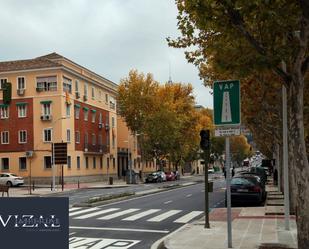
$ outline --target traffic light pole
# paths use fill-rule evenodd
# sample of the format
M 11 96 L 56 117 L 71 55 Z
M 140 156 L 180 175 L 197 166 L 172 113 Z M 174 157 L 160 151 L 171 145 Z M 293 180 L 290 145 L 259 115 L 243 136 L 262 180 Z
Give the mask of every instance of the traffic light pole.
M 203 154 L 204 156 L 204 168 L 205 186 L 205 225 L 204 227 L 206 228 L 210 228 L 209 219 L 209 195 L 208 190 L 209 192 L 208 185 L 208 167 L 210 152 L 208 148 L 207 150 L 205 150 Z

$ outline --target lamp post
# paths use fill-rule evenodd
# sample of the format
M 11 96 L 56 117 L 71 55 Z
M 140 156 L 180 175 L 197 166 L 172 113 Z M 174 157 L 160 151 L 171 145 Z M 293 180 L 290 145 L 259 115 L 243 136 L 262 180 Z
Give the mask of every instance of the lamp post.
M 54 137 L 53 139 L 54 134 L 52 134 L 52 190 L 53 192 L 56 191 L 55 184 L 55 174 L 56 176 L 55 167 L 55 160 L 54 162 L 55 158 L 54 145 Z M 67 118 L 65 117 L 61 117 L 57 119 L 52 123 L 52 128 L 54 128 L 55 123 L 60 120 L 65 119 Z

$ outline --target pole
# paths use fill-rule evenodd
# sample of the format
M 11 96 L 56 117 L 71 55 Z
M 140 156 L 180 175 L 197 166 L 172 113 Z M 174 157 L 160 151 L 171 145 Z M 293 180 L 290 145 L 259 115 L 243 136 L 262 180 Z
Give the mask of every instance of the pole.
M 281 192 L 281 171 L 280 162 L 281 164 L 280 159 L 280 146 L 277 142 L 276 148 L 277 160 L 276 160 L 278 176 L 278 183 L 277 181 L 278 187 L 278 191 Z
M 62 185 L 62 191 L 64 191 L 64 168 L 62 164 L 62 183 L 61 181 Z
M 231 195 L 230 182 L 231 178 L 230 169 L 230 144 L 229 137 L 226 137 L 225 141 L 226 159 L 226 163 L 225 167 L 226 173 L 226 185 L 227 197 L 226 195 L 227 201 L 227 223 L 228 241 L 228 248 L 232 248 L 232 226 L 231 221 L 232 223 L 231 216 Z
M 284 185 L 284 193 L 285 221 L 285 230 L 289 230 L 289 213 L 290 209 L 289 196 L 289 187 L 288 166 L 288 153 L 287 124 L 287 97 L 286 88 L 283 84 L 282 89 L 282 94 L 283 122 L 283 165 Z
M 204 168 L 205 186 L 205 226 L 203 227 L 208 228 L 210 228 L 209 219 L 209 201 L 208 190 L 209 192 L 208 185 L 208 171 L 209 153 L 209 149 L 208 149 L 204 151 Z
M 132 182 L 132 174 L 131 170 L 132 171 L 131 167 L 130 152 L 129 154 L 130 150 L 129 149 L 130 145 L 129 140 L 130 136 L 130 132 L 128 129 L 128 160 L 129 174 L 129 184 L 133 183 Z
M 52 178 L 52 191 L 53 191 L 57 190 L 55 188 L 55 172 L 56 174 L 55 169 L 55 165 L 54 158 L 55 160 L 54 148 L 54 141 L 52 144 L 52 175 L 53 173 Z
M 31 195 L 32 194 L 31 185 L 32 180 L 31 173 L 32 175 L 31 168 L 31 158 L 29 158 L 29 194 Z

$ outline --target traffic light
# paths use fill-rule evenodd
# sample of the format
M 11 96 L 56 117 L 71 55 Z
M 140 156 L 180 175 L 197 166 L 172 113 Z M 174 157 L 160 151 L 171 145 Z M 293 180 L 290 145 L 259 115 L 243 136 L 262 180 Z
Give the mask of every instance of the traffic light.
M 201 139 L 200 143 L 200 147 L 204 150 L 206 150 L 210 149 L 210 131 L 208 130 L 201 130 L 200 135 Z

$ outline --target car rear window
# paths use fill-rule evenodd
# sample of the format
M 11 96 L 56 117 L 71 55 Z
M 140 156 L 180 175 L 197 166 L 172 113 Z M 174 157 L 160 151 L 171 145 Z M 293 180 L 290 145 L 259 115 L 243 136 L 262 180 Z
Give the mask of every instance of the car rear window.
M 252 185 L 252 182 L 245 178 L 232 178 L 231 183 L 233 185 Z

